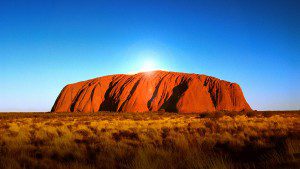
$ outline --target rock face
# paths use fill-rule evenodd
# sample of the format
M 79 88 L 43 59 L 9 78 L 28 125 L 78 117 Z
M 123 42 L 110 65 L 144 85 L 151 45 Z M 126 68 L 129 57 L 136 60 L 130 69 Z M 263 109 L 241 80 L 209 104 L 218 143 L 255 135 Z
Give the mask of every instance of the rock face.
M 172 72 L 160 71 L 154 71 L 128 75 L 122 74 L 105 76 L 68 85 L 63 88 L 51 110 L 53 112 L 89 112 L 106 111 L 129 112 L 136 112 L 159 111 L 163 110 L 169 112 L 180 112 L 184 113 L 195 112 L 209 112 L 221 110 L 236 111 L 251 110 L 243 95 L 241 88 L 238 84 L 229 82 L 205 75 Z

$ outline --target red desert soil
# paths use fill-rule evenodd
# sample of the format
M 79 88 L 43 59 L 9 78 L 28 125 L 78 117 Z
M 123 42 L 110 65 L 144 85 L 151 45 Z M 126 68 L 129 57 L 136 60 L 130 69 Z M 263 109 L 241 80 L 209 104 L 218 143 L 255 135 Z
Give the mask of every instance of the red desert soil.
M 151 72 L 145 72 L 132 75 L 121 74 L 105 76 L 76 83 L 65 86 L 61 92 L 52 108 L 52 112 L 88 112 L 107 111 L 130 112 L 136 112 L 159 111 L 164 110 L 168 112 L 180 112 L 184 113 L 193 112 L 199 113 L 204 112 L 209 112 L 222 110 L 233 111 L 251 110 L 251 109 L 244 97 L 243 93 L 239 85 L 235 83 L 231 83 L 220 79 L 204 75 L 173 72 L 161 71 L 155 71 Z

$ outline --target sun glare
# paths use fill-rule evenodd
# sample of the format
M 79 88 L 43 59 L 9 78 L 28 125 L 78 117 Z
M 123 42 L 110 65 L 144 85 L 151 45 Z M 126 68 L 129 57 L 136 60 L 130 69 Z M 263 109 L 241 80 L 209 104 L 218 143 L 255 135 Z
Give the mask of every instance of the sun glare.
M 150 60 L 146 60 L 146 62 L 145 60 L 142 66 L 140 71 L 142 72 L 146 72 L 153 71 L 157 69 L 157 67 L 154 61 Z
M 143 72 L 150 72 L 154 71 L 159 70 L 167 71 L 166 66 L 164 66 L 161 59 L 158 59 L 159 57 L 158 53 L 156 52 L 143 51 L 136 55 L 141 59 L 139 59 L 135 60 L 136 64 L 132 67 L 131 68 L 132 70 L 125 74 L 127 74 L 131 75 Z
M 139 68 L 138 67 L 137 71 L 133 71 L 126 73 L 129 74 L 136 74 L 142 72 L 149 72 L 157 70 L 166 70 L 161 68 L 160 68 L 157 63 L 158 62 L 156 62 L 153 60 L 143 60 L 145 61 L 141 62 Z

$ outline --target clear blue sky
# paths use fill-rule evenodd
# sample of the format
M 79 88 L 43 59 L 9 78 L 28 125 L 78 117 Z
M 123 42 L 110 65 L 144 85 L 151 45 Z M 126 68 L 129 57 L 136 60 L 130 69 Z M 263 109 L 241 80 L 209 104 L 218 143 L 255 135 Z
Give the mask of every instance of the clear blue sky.
M 150 1 L 137 0 L 133 1 L 110 0 L 106 1 L 66 1 L 60 0 L 54 1 L 0 0 L 0 111 L 49 111 L 61 89 L 67 84 L 109 74 L 125 73 L 138 71 L 148 59 L 155 63 L 155 68 L 183 72 L 190 72 L 209 75 L 240 84 L 249 103 L 254 109 L 263 110 L 275 110 L 300 109 L 300 1 L 296 0 L 255 1 L 251 0 L 247 1 L 236 0 L 226 1 L 194 1 L 190 0 Z

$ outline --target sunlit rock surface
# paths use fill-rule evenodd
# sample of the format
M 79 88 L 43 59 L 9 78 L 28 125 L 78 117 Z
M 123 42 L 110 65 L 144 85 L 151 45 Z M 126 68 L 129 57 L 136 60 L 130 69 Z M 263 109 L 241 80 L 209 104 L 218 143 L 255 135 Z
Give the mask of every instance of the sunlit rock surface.
M 210 112 L 220 110 L 236 111 L 251 110 L 251 109 L 244 97 L 242 90 L 238 84 L 229 82 L 205 75 L 160 71 L 155 71 L 151 72 L 145 72 L 132 75 L 121 74 L 105 76 L 76 83 L 65 86 L 61 92 L 52 108 L 52 112 L 89 112 L 106 111 L 129 112 L 137 112 L 160 111 L 189 113 L 196 112 Z

